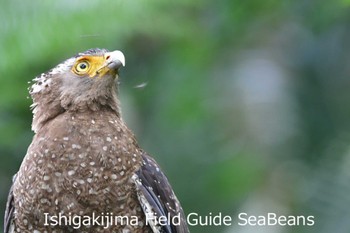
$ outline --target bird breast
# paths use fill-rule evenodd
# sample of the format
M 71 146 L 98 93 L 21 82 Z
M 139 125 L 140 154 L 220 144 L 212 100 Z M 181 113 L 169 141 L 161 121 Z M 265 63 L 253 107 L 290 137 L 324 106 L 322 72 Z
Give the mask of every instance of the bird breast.
M 127 207 L 135 203 L 135 198 L 132 194 L 134 189 L 130 178 L 141 165 L 141 153 L 132 134 L 125 126 L 123 122 L 112 114 L 103 112 L 81 115 L 65 112 L 46 124 L 35 136 L 36 138 L 30 146 L 21 166 L 16 183 L 14 193 L 24 197 L 18 202 L 27 213 L 33 213 L 36 217 L 41 216 L 45 213 L 56 213 L 61 212 L 81 215 L 82 214 L 88 215 L 93 212 L 110 211 L 116 214 L 127 214 Z

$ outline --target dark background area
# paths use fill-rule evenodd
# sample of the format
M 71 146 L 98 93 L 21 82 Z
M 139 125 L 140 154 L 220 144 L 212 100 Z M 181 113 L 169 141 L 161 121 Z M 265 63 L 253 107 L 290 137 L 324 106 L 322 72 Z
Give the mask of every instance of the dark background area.
M 350 232 L 350 133 L 350 19 L 349 0 L 326 1 L 322 0 L 301 1 L 255 0 L 242 1 L 234 0 L 184 0 L 172 1 L 150 0 L 55 1 L 39 0 L 24 1 L 16 0 L 1 0 L 0 14 L 0 213 L 4 212 L 5 203 L 12 176 L 18 169 L 32 138 L 30 100 L 27 89 L 32 79 L 78 52 L 97 47 L 123 51 L 126 57 L 126 67 L 121 70 L 120 94 L 124 119 L 133 130 L 143 148 L 155 157 L 169 178 L 186 213 L 196 212 L 203 216 L 212 213 L 232 216 L 234 220 L 231 227 L 192 226 L 190 232 L 237 232 L 241 233 L 260 232 L 273 233 L 308 232 L 313 233 Z M 269 211 L 281 215 L 315 215 L 315 225 L 303 227 L 237 227 L 237 214 L 242 212 L 254 215 L 266 215 Z

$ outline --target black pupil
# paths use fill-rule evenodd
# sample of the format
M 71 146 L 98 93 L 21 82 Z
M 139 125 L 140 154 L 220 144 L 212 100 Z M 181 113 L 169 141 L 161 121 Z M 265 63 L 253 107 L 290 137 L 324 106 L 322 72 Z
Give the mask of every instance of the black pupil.
M 87 65 L 85 63 L 81 63 L 83 64 L 80 64 L 79 68 L 80 66 L 80 70 L 81 68 L 82 70 L 87 68 Z

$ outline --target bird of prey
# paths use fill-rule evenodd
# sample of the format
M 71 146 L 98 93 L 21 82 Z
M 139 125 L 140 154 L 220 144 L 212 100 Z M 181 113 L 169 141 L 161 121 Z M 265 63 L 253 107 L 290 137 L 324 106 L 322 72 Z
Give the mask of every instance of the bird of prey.
M 18 172 L 14 177 L 12 186 L 9 193 L 5 216 L 4 228 L 6 233 L 18 232 L 23 233 L 63 233 L 67 232 L 86 233 L 120 233 L 132 232 L 139 233 L 151 232 L 182 233 L 189 232 L 184 213 L 166 177 L 153 158 L 140 148 L 133 134 L 127 127 L 122 119 L 117 89 L 118 69 L 126 64 L 123 53 L 119 51 L 110 52 L 104 49 L 90 49 L 68 59 L 49 71 L 35 78 L 30 90 L 30 94 L 33 100 L 33 116 L 32 129 L 35 134 Z

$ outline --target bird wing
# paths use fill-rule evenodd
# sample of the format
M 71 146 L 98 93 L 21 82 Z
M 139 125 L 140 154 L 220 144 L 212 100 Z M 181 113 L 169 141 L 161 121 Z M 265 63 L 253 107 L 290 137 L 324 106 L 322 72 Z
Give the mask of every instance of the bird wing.
M 13 186 L 13 184 L 16 178 L 16 173 L 13 177 L 13 182 L 9 191 L 6 207 L 5 211 L 4 222 L 4 233 L 13 233 L 14 231 L 13 219 L 14 215 L 14 209 L 15 211 L 14 205 Z
M 188 233 L 189 231 L 185 218 L 185 216 L 180 204 L 173 191 L 171 186 L 168 181 L 167 178 L 161 170 L 155 160 L 146 154 L 143 154 L 143 164 L 133 177 L 136 186 L 138 199 L 146 216 L 146 222 L 152 229 L 154 233 Z M 160 217 L 164 220 L 159 219 L 160 215 L 165 217 Z M 166 217 L 167 221 L 163 222 Z

